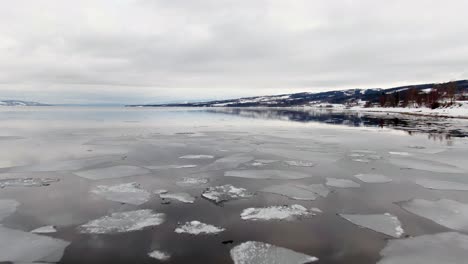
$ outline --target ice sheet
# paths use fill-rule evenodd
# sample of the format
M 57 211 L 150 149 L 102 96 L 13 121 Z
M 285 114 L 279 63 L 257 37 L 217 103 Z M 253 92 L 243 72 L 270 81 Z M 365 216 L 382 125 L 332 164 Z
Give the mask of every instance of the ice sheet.
M 58 262 L 62 258 L 64 250 L 70 243 L 66 241 L 49 237 L 11 229 L 0 226 L 0 262 L 6 261 L 17 262 Z
M 289 197 L 289 198 L 297 200 L 316 200 L 319 196 L 324 197 L 328 196 L 329 190 L 325 186 L 321 184 L 305 185 L 290 183 L 285 184 L 277 185 L 267 187 L 260 190 L 261 192 L 265 192 L 277 194 Z
M 48 178 L 1 178 L 0 181 L 0 188 L 11 187 L 37 187 L 48 186 L 52 183 L 58 182 L 59 180 L 60 179 Z
M 386 176 L 379 174 L 358 174 L 353 177 L 355 177 L 364 182 L 369 183 L 387 183 L 392 181 L 392 179 L 391 179 Z
M 194 203 L 195 199 L 196 198 L 187 193 L 164 193 L 159 195 L 161 197 L 159 198 L 165 199 L 176 200 L 185 203 Z
M 210 181 L 206 178 L 202 178 L 188 177 L 184 177 L 183 179 L 176 182 L 177 185 L 184 187 L 200 185 L 202 185 L 206 184 Z
M 392 158 L 388 161 L 393 164 L 402 168 L 406 168 L 419 170 L 435 172 L 442 173 L 464 173 L 465 171 L 458 167 L 448 164 L 436 161 L 437 160 L 426 160 L 411 158 Z
M 301 253 L 285 248 L 279 247 L 269 244 L 261 242 L 253 241 L 247 241 L 231 249 L 230 254 L 234 264 L 301 264 L 314 262 L 318 260 L 318 258 Z
M 91 190 L 91 192 L 100 196 L 108 200 L 125 203 L 136 205 L 140 205 L 146 202 L 150 199 L 150 193 L 140 188 L 139 184 L 133 182 L 129 183 L 114 185 L 100 185 Z
M 359 188 L 360 186 L 361 185 L 351 180 L 345 179 L 331 178 L 327 178 L 327 180 L 326 185 L 328 186 L 340 188 Z
M 161 213 L 155 213 L 149 209 L 143 209 L 141 210 L 130 211 L 124 212 L 119 212 L 93 220 L 83 225 L 78 228 L 81 233 L 101 234 L 112 233 L 118 233 L 134 231 L 141 230 L 147 227 L 151 226 L 155 226 L 159 225 L 163 223 L 165 219 L 165 214 Z
M 103 168 L 88 170 L 76 172 L 74 174 L 81 177 L 93 180 L 109 179 L 114 178 L 118 178 L 132 176 L 142 175 L 150 173 L 150 171 L 144 168 L 134 166 L 124 165 L 115 166 Z
M 152 166 L 145 166 L 145 168 L 153 170 L 157 170 L 174 169 L 183 169 L 194 168 L 198 166 L 198 165 L 191 164 L 187 164 L 185 165 L 170 165 Z
M 45 226 L 37 228 L 29 232 L 34 233 L 54 233 L 58 231 L 56 230 L 55 226 L 49 225 L 50 226 Z
M 229 184 L 225 185 L 212 187 L 210 187 L 202 193 L 203 197 L 215 202 L 216 203 L 232 200 L 245 198 L 249 198 L 253 196 L 253 194 L 248 192 L 245 188 L 239 188 Z
M 419 185 L 429 189 L 444 190 L 468 191 L 468 184 L 455 182 L 439 180 L 425 179 L 417 179 L 413 181 Z
M 403 235 L 404 231 L 398 218 L 388 213 L 383 214 L 368 215 L 348 214 L 339 214 L 340 216 L 354 224 L 362 227 L 370 229 L 383 234 L 397 238 L 401 237 Z
M 307 209 L 301 205 L 296 204 L 289 206 L 273 206 L 261 208 L 248 208 L 243 210 L 240 217 L 244 220 L 294 220 L 298 218 L 306 216 L 315 215 L 315 213 Z
M 447 232 L 430 235 L 426 235 L 404 239 L 391 240 L 387 245 L 379 254 L 383 257 L 377 264 L 461 264 L 465 264 L 468 257 L 468 236 L 466 235 L 454 232 Z
M 215 161 L 211 164 L 203 168 L 205 170 L 213 170 L 232 169 L 237 168 L 240 164 L 246 163 L 254 159 L 254 157 L 245 155 L 243 154 L 235 154 L 237 155 L 233 155 L 222 158 Z
M 177 233 L 185 233 L 193 235 L 208 234 L 217 234 L 224 231 L 226 229 L 203 223 L 199 221 L 190 221 L 176 228 L 175 231 Z
M 149 257 L 156 259 L 160 261 L 166 261 L 170 259 L 170 255 L 166 252 L 158 250 L 155 250 L 149 253 L 148 254 Z
M 15 200 L 10 200 L 4 199 L 6 200 L 0 200 L 0 221 L 14 213 L 19 205 L 21 204 Z
M 461 203 L 456 201 L 446 199 L 442 199 L 437 201 L 432 201 L 420 199 L 414 199 L 409 201 L 401 203 L 401 207 L 406 210 L 412 213 L 422 217 L 427 218 L 441 225 L 451 229 L 468 232 L 468 204 Z
M 187 155 L 179 157 L 181 159 L 212 159 L 215 157 L 211 155 Z
M 305 167 L 312 167 L 317 165 L 316 163 L 308 161 L 294 160 L 290 160 L 288 161 L 284 161 L 284 163 L 290 166 Z
M 230 177 L 250 178 L 255 179 L 286 179 L 284 180 L 291 179 L 301 179 L 311 177 L 310 175 L 300 172 L 281 170 L 234 170 L 230 171 L 226 171 L 224 175 Z

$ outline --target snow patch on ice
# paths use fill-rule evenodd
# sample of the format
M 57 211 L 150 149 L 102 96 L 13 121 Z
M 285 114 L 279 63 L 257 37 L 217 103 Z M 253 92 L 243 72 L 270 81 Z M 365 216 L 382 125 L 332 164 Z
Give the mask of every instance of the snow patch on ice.
M 331 178 L 327 178 L 326 185 L 328 186 L 340 188 L 359 188 L 360 186 L 361 185 L 351 180 L 345 179 Z
M 193 235 L 206 234 L 217 234 L 224 231 L 226 229 L 203 223 L 199 221 L 191 221 L 181 225 L 175 229 L 175 232 L 180 234 L 181 233 L 185 233 Z
M 140 188 L 139 184 L 132 182 L 133 183 L 128 183 L 109 186 L 105 185 L 100 185 L 95 187 L 91 192 L 98 195 L 103 197 L 108 200 L 136 205 L 140 205 L 146 202 L 150 199 L 150 193 Z
M 387 183 L 392 181 L 392 179 L 391 179 L 386 176 L 379 174 L 358 174 L 353 176 L 364 182 L 369 183 Z
M 221 186 L 210 187 L 202 193 L 202 196 L 217 203 L 236 199 L 249 198 L 253 196 L 253 194 L 248 192 L 245 188 L 239 188 L 229 184 Z
M 165 214 L 161 213 L 155 213 L 149 209 L 143 209 L 141 210 L 130 211 L 124 212 L 119 212 L 93 220 L 79 227 L 79 231 L 82 233 L 101 234 L 110 233 L 118 233 L 134 231 L 141 230 L 147 227 L 151 226 L 155 226 L 159 225 L 163 223 L 165 219 Z
M 289 206 L 273 206 L 261 208 L 250 208 L 244 209 L 240 217 L 244 220 L 294 220 L 300 217 L 315 215 L 314 213 L 302 206 L 297 204 Z
M 380 233 L 397 238 L 401 237 L 403 235 L 404 231 L 398 218 L 388 213 L 383 214 L 369 215 L 347 214 L 339 214 L 340 216 L 354 224 L 362 227 L 367 228 Z
M 231 249 L 230 254 L 234 264 L 301 264 L 314 262 L 318 260 L 318 258 L 301 253 L 288 249 L 261 242 L 253 241 L 247 241 Z
M 166 199 L 175 200 L 179 201 L 183 203 L 194 203 L 195 199 L 196 198 L 187 193 L 164 193 L 159 195 L 161 197 L 159 198 Z

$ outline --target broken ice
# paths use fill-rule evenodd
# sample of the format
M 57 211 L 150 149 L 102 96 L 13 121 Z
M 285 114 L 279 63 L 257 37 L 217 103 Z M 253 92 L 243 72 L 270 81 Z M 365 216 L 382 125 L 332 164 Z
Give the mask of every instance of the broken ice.
M 202 193 L 203 197 L 213 201 L 216 203 L 218 203 L 231 200 L 244 198 L 248 198 L 253 196 L 254 195 L 250 193 L 244 188 L 239 188 L 229 184 L 221 186 L 210 187 Z
M 409 201 L 401 203 L 401 207 L 406 210 L 412 213 L 422 217 L 427 218 L 441 225 L 451 229 L 468 232 L 468 204 L 461 203 L 456 201 L 446 199 L 442 199 L 437 201 L 432 201 L 420 199 L 414 199 Z
M 465 171 L 458 167 L 449 164 L 443 163 L 433 160 L 424 160 L 411 158 L 411 159 L 405 158 L 407 159 L 399 158 L 391 158 L 390 161 L 393 164 L 402 168 L 421 170 L 442 173 L 464 173 Z
M 91 192 L 98 195 L 103 197 L 108 200 L 125 203 L 136 205 L 140 205 L 146 202 L 150 199 L 150 193 L 145 190 L 141 189 L 137 183 L 133 182 L 129 183 L 107 186 L 109 185 L 100 185 L 95 187 Z
M 370 229 L 383 234 L 397 238 L 399 238 L 404 232 L 400 222 L 397 217 L 387 213 L 383 214 L 368 215 L 348 214 L 339 214 L 340 216 L 354 224 L 362 227 Z
M 171 165 L 153 166 L 145 166 L 145 168 L 153 170 L 157 170 L 172 169 L 179 169 L 190 168 L 194 168 L 198 166 L 198 165 L 191 164 L 188 164 L 184 165 Z
M 455 182 L 427 179 L 418 179 L 414 180 L 414 182 L 419 185 L 429 189 L 444 190 L 445 190 L 468 191 L 468 184 Z
M 29 232 L 34 233 L 55 233 L 57 231 L 55 227 L 56 226 L 48 225 L 50 226 L 45 226 L 37 228 Z
M 0 188 L 11 187 L 37 187 L 48 186 L 52 183 L 58 182 L 59 180 L 60 179 L 48 178 L 6 178 L 4 179 L 0 179 Z
M 230 254 L 232 259 L 235 264 L 301 264 L 314 262 L 318 260 L 318 258 L 301 253 L 285 248 L 279 247 L 269 244 L 261 242 L 253 241 L 247 241 L 231 249 Z
M 393 180 L 383 175 L 377 174 L 358 174 L 353 177 L 355 177 L 364 182 L 369 183 L 387 183 L 392 181 Z
M 187 155 L 179 157 L 181 159 L 212 159 L 215 157 L 211 155 Z
M 360 186 L 361 185 L 351 180 L 345 179 L 331 178 L 327 178 L 327 180 L 326 185 L 328 186 L 340 188 L 359 188 Z
M 150 226 L 155 226 L 159 225 L 163 223 L 165 219 L 165 214 L 161 213 L 155 213 L 149 209 L 145 209 L 141 210 L 123 212 L 119 212 L 93 220 L 79 227 L 79 231 L 82 233 L 101 234 L 110 233 L 117 233 L 135 231 L 143 229 Z
M 210 181 L 206 178 L 200 178 L 184 177 L 183 179 L 176 182 L 177 185 L 184 187 L 186 186 L 201 185 L 207 184 Z
M 148 254 L 149 257 L 162 261 L 166 261 L 166 260 L 170 259 L 170 255 L 167 253 L 159 250 L 155 250 L 149 253 Z
M 203 223 L 199 221 L 191 221 L 179 226 L 175 230 L 176 233 L 185 233 L 194 235 L 205 234 L 217 234 L 224 231 L 226 229 Z
M 195 199 L 196 198 L 187 193 L 163 193 L 158 196 L 163 199 L 167 199 L 176 200 L 185 203 L 194 203 Z
M 301 179 L 310 177 L 309 175 L 301 172 L 290 171 L 276 170 L 235 170 L 231 171 L 226 171 L 224 175 L 230 177 L 250 178 L 255 179 Z
M 446 232 L 437 234 L 420 236 L 404 239 L 391 240 L 387 245 L 380 253 L 383 258 L 377 264 L 417 264 L 421 263 L 428 264 L 449 264 L 464 264 L 468 258 L 468 236 L 466 235 L 454 232 Z
M 311 162 L 307 161 L 293 160 L 288 160 L 290 161 L 285 161 L 283 162 L 290 166 L 305 167 L 311 167 L 316 166 L 316 163 Z
M 320 196 L 325 197 L 329 194 L 329 190 L 325 186 L 321 184 L 303 185 L 299 184 L 287 183 L 288 184 L 276 185 L 267 187 L 260 190 L 261 192 L 265 192 L 277 194 L 289 197 L 289 198 L 297 200 L 315 200 Z
M 14 213 L 19 205 L 20 205 L 20 203 L 14 200 L 0 200 L 0 221 Z
M 222 158 L 215 161 L 211 164 L 205 167 L 204 169 L 207 170 L 214 170 L 229 169 L 233 169 L 244 163 L 251 161 L 254 158 L 251 156 L 246 156 L 242 154 L 235 154 L 237 155 L 233 155 Z
M 240 217 L 244 220 L 294 220 L 300 217 L 312 215 L 316 214 L 302 206 L 297 204 L 289 206 L 273 206 L 261 208 L 248 208 L 243 210 Z
M 96 169 L 86 170 L 73 173 L 81 177 L 93 180 L 109 179 L 114 178 L 118 178 L 132 176 L 142 175 L 150 173 L 150 171 L 144 168 L 134 166 L 124 165 L 120 165 L 116 166 L 109 167 Z
M 11 229 L 0 226 L 0 262 L 58 262 L 62 258 L 64 250 L 70 243 L 66 241 L 30 233 L 18 230 Z

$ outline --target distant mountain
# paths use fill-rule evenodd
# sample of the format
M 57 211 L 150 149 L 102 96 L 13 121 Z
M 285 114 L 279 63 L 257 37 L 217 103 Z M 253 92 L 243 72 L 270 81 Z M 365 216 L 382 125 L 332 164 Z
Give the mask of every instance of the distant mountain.
M 305 92 L 301 93 L 286 94 L 271 96 L 264 96 L 250 97 L 235 99 L 185 103 L 165 104 L 133 105 L 127 105 L 130 107 L 278 107 L 301 106 L 326 103 L 335 104 L 343 104 L 361 101 L 365 101 L 377 103 L 382 94 L 404 93 L 412 88 L 420 92 L 427 92 L 439 84 L 433 83 L 430 84 L 423 84 L 397 87 L 385 89 L 380 88 L 362 89 L 353 89 L 337 91 L 333 91 L 314 93 L 309 93 Z M 468 80 L 461 80 L 453 82 L 456 84 L 458 93 L 468 94 Z
M 0 100 L 0 106 L 47 106 L 46 104 L 42 104 L 42 103 L 28 101 L 14 100 Z

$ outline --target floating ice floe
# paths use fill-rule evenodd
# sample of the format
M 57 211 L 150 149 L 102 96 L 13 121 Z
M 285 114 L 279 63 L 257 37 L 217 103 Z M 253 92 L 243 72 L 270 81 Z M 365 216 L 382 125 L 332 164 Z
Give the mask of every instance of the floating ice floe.
M 431 189 L 442 190 L 449 190 L 464 191 L 468 191 L 468 184 L 455 182 L 437 180 L 427 179 L 418 179 L 414 180 L 414 182 L 419 185 L 425 188 Z
M 214 170 L 229 169 L 233 169 L 244 163 L 246 163 L 254 159 L 252 156 L 247 156 L 243 154 L 237 154 L 233 155 L 221 158 L 215 161 L 211 164 L 203 168 L 206 170 Z
M 99 157 L 96 157 L 80 159 L 73 160 L 57 161 L 52 161 L 42 162 L 39 164 L 32 165 L 24 167 L 18 168 L 14 171 L 34 171 L 38 172 L 57 171 L 73 171 L 92 166 L 97 165 L 101 163 L 107 162 L 117 158 L 117 156 L 103 156 Z
M 310 177 L 310 175 L 300 172 L 280 170 L 234 170 L 232 171 L 226 171 L 224 176 L 233 177 L 247 178 L 258 179 L 301 179 Z
M 388 161 L 393 164 L 402 168 L 411 169 L 421 170 L 439 173 L 464 173 L 465 171 L 458 167 L 449 164 L 443 163 L 433 160 L 424 160 L 412 158 L 405 158 L 407 159 L 399 158 L 392 158 Z
M 167 253 L 163 251 L 157 250 L 155 250 L 149 253 L 148 254 L 149 257 L 156 259 L 160 261 L 166 261 L 170 259 L 170 255 Z
M 37 187 L 48 186 L 52 183 L 58 182 L 59 180 L 60 179 L 52 178 L 6 178 L 4 179 L 0 179 L 0 188 L 11 187 Z
M 95 187 L 91 192 L 98 195 L 103 197 L 108 200 L 125 203 L 136 205 L 140 205 L 146 202 L 150 199 L 150 193 L 145 190 L 141 189 L 137 183 L 133 182 L 129 183 L 107 186 L 109 185 L 100 185 Z
M 387 183 L 392 181 L 392 179 L 380 174 L 358 174 L 353 177 L 355 177 L 364 182 L 369 183 Z
M 155 213 L 149 209 L 144 209 L 142 210 L 131 211 L 123 212 L 119 212 L 93 220 L 79 227 L 79 231 L 82 233 L 101 234 L 110 233 L 118 233 L 134 231 L 141 230 L 147 227 L 151 226 L 155 226 L 159 225 L 163 223 L 165 219 L 165 214 L 161 213 Z
M 55 226 L 51 225 L 47 226 L 45 226 L 37 228 L 29 232 L 34 233 L 54 233 L 58 231 L 56 230 Z
M 301 264 L 314 262 L 318 260 L 318 258 L 301 253 L 288 249 L 261 242 L 253 241 L 247 241 L 231 249 L 230 254 L 234 264 Z
M 187 155 L 179 157 L 181 159 L 212 159 L 215 157 L 211 155 Z
M 304 207 L 300 205 L 295 204 L 290 206 L 273 206 L 261 208 L 250 208 L 244 209 L 240 216 L 244 220 L 294 220 L 300 217 L 315 215 L 316 210 L 309 210 Z
M 392 151 L 394 152 L 389 152 L 390 155 L 403 156 L 411 156 L 411 154 L 407 152 L 398 152 Z
M 340 216 L 354 224 L 362 227 L 367 228 L 380 233 L 397 238 L 401 237 L 403 235 L 404 231 L 398 218 L 388 213 L 383 214 L 368 215 L 348 214 L 339 214 Z
M 432 201 L 420 199 L 414 199 L 409 201 L 401 203 L 401 207 L 406 210 L 412 213 L 425 218 L 429 219 L 438 224 L 446 227 L 451 229 L 468 232 L 468 204 L 461 203 L 456 201 L 446 199 L 442 199 L 437 201 Z
M 378 153 L 376 151 L 368 150 L 352 150 L 353 153 L 359 153 L 370 154 L 374 154 Z
M 265 166 L 265 165 L 273 163 L 278 162 L 278 160 L 255 160 L 249 165 L 256 167 L 258 167 Z
M 379 254 L 383 257 L 377 264 L 443 264 L 465 264 L 468 257 L 468 236 L 466 235 L 454 232 L 446 232 L 430 235 L 424 235 L 411 238 L 391 240 L 387 245 Z
M 325 186 L 321 184 L 303 185 L 299 184 L 287 183 L 288 184 L 276 185 L 267 187 L 260 190 L 261 192 L 265 192 L 277 194 L 289 197 L 289 198 L 297 200 L 314 200 L 321 196 L 322 197 L 326 197 L 329 193 L 329 189 L 325 187 Z
M 207 184 L 209 181 L 209 179 L 205 178 L 198 178 L 188 177 L 184 177 L 183 179 L 176 182 L 177 185 L 179 186 L 186 187 L 184 186 L 202 185 Z
M 11 229 L 0 226 L 0 262 L 12 262 L 16 263 L 27 262 L 58 262 L 62 258 L 64 250 L 70 243 L 66 241 L 49 237 Z
M 176 228 L 175 231 L 177 233 L 185 233 L 193 235 L 206 234 L 217 234 L 224 231 L 226 229 L 196 221 L 190 221 Z
M 161 197 L 159 198 L 165 199 L 176 200 L 185 203 L 194 203 L 195 199 L 196 198 L 187 193 L 163 193 L 159 195 Z
M 318 164 L 309 161 L 291 160 L 287 161 L 284 161 L 284 163 L 290 166 L 305 167 L 312 167 L 317 165 Z
M 163 194 L 168 193 L 168 190 L 164 189 L 157 189 L 159 190 L 155 190 L 154 193 L 155 194 L 160 195 L 158 194 Z
M 14 213 L 19 205 L 21 204 L 15 200 L 0 200 L 0 221 Z
M 135 166 L 123 165 L 114 166 L 110 167 L 96 169 L 86 170 L 73 173 L 78 176 L 92 180 L 96 180 L 116 178 L 127 177 L 132 176 L 143 175 L 151 172 L 147 169 Z
M 364 159 L 361 158 L 357 159 L 351 159 L 356 162 L 367 163 L 371 161 L 368 159 Z
M 351 180 L 345 179 L 331 178 L 327 178 L 326 185 L 331 187 L 344 188 L 359 188 L 360 186 L 361 185 Z
M 198 166 L 198 165 L 191 164 L 187 164 L 185 165 L 171 165 L 153 166 L 145 166 L 145 168 L 153 170 L 157 170 L 172 169 L 179 169 L 194 168 Z
M 205 198 L 215 202 L 216 203 L 220 203 L 226 201 L 245 198 L 249 198 L 253 196 L 253 194 L 248 192 L 245 188 L 239 188 L 229 184 L 225 185 L 212 187 L 210 187 L 201 194 Z

